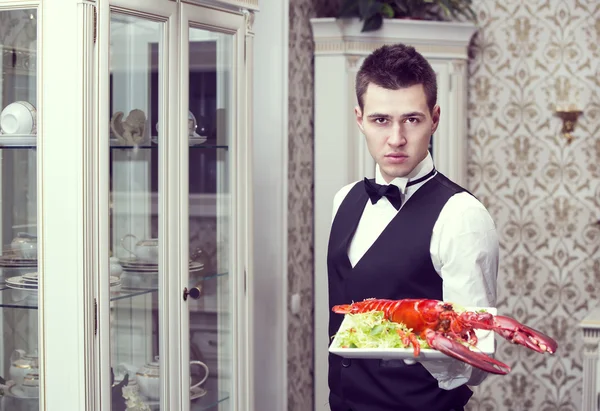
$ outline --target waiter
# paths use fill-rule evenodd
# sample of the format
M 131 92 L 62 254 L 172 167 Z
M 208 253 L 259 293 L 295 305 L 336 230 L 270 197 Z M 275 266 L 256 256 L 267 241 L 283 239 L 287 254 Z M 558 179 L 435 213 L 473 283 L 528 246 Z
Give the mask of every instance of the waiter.
M 437 171 L 428 150 L 431 137 L 439 126 L 440 108 L 437 104 L 436 75 L 426 59 L 411 47 L 398 44 L 382 46 L 366 58 L 356 77 L 357 106 L 355 110 L 357 124 L 366 139 L 369 152 L 377 164 L 375 180 L 358 181 L 342 188 L 335 197 L 328 251 L 329 306 L 330 310 L 329 336 L 336 334 L 344 315 L 331 313 L 331 307 L 372 298 L 390 299 L 423 298 L 450 301 L 465 306 L 493 307 L 496 303 L 496 288 L 499 248 L 495 225 L 487 210 L 475 197 Z M 455 359 L 415 362 L 348 359 L 329 354 L 330 411 L 461 411 L 473 393 L 467 385 L 479 385 L 488 374 Z

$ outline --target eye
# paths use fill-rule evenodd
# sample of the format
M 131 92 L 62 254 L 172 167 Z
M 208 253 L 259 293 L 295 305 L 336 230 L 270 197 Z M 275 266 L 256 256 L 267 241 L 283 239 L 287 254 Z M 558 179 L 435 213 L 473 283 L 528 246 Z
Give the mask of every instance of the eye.
M 376 124 L 384 124 L 388 121 L 387 120 L 386 118 L 379 117 L 381 118 L 375 118 L 374 121 Z
M 418 117 L 409 117 L 405 119 L 405 122 L 411 124 L 418 124 L 420 120 Z

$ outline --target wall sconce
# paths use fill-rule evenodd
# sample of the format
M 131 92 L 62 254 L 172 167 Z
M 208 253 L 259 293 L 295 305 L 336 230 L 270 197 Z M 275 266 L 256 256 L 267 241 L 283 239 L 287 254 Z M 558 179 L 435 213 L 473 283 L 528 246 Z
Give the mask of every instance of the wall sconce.
M 577 109 L 574 105 L 570 105 L 567 107 L 557 107 L 555 111 L 556 115 L 562 119 L 563 123 L 562 132 L 567 141 L 567 145 L 571 143 L 574 137 L 573 138 L 572 132 L 573 132 L 579 116 L 582 114 L 582 111 Z

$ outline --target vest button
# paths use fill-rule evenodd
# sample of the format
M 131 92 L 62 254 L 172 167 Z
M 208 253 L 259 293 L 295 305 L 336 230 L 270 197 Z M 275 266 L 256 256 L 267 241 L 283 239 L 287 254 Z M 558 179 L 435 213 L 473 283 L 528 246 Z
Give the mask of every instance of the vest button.
M 351 363 L 351 360 L 347 358 L 344 358 L 341 363 L 344 368 L 346 368 L 350 367 Z

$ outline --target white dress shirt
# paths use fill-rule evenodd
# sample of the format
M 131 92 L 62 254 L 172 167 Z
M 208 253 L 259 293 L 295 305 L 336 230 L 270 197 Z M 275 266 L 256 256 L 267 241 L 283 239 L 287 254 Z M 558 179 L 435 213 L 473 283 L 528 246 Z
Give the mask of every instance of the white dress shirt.
M 443 207 L 433 229 L 430 246 L 430 253 L 433 266 L 443 281 L 443 300 L 466 306 L 496 307 L 496 286 L 499 251 L 498 237 L 494 223 L 486 208 L 474 197 L 468 193 L 462 192 L 452 196 Z M 375 204 L 367 201 L 362 216 L 348 250 L 348 255 L 353 268 L 371 246 L 398 212 L 385 196 Z M 421 362 L 438 381 L 440 388 L 451 389 L 466 383 L 470 385 L 479 385 L 488 374 L 456 360 L 449 359 L 441 361 L 427 361 Z M 396 178 L 390 183 L 399 187 L 403 199 L 402 204 L 406 204 L 414 193 L 428 180 L 407 187 L 408 181 L 423 177 L 433 169 L 433 163 L 430 154 L 406 177 Z M 333 216 L 348 193 L 358 181 L 342 188 L 334 197 Z M 383 178 L 377 165 L 375 181 L 379 184 L 388 184 Z

